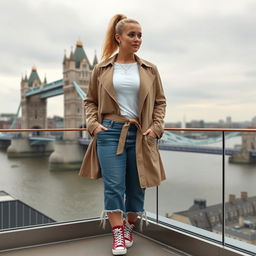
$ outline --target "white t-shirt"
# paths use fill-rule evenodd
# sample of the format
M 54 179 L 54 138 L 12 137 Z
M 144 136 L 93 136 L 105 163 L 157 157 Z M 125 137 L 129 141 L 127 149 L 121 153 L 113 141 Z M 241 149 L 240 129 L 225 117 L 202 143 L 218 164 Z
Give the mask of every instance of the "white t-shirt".
M 138 97 L 140 84 L 139 67 L 137 62 L 126 64 L 115 63 L 114 64 L 113 83 L 117 98 L 118 103 L 120 108 L 121 115 L 128 118 L 138 118 Z

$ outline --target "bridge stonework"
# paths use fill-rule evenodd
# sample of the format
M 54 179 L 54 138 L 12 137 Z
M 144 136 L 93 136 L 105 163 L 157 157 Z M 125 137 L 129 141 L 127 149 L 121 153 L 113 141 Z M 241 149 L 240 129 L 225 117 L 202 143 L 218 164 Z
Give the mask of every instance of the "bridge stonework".
M 21 81 L 21 109 L 22 113 L 21 118 L 21 126 L 23 129 L 30 128 L 47 128 L 47 97 L 51 97 L 57 95 L 64 94 L 64 128 L 79 128 L 85 126 L 85 117 L 83 100 L 76 90 L 72 83 L 76 82 L 85 93 L 87 93 L 91 73 L 93 68 L 98 62 L 96 55 L 96 53 L 92 64 L 91 65 L 83 48 L 83 44 L 81 41 L 77 41 L 75 51 L 71 50 L 69 58 L 65 53 L 62 65 L 63 71 L 63 79 L 47 84 L 46 77 L 42 83 L 38 75 L 35 67 L 34 66 L 28 79 L 26 75 Z M 64 132 L 64 140 L 77 140 L 80 135 L 78 132 Z M 45 96 L 41 92 L 45 90 L 47 95 L 47 87 L 49 90 L 49 85 L 54 86 L 58 83 L 63 83 L 56 91 Z M 29 135 L 25 132 L 22 136 L 26 137 Z
M 40 99 L 40 95 L 35 95 L 32 97 L 26 97 L 25 93 L 26 93 L 27 90 L 37 87 L 43 87 L 45 84 L 46 80 L 42 83 L 37 73 L 37 71 L 35 67 L 33 67 L 31 73 L 28 80 L 27 76 L 25 76 L 25 78 L 21 80 L 21 112 L 22 110 L 21 119 L 21 127 L 22 129 L 33 128 L 47 128 L 47 99 Z M 22 133 L 23 138 L 28 136 L 28 134 L 26 133 Z
M 229 162 L 233 163 L 237 163 L 254 164 L 256 163 L 256 156 L 255 158 L 256 150 L 256 134 L 253 132 L 243 132 L 241 136 L 242 136 L 242 143 L 241 148 L 239 152 L 235 153 L 229 158 Z
M 71 49 L 70 57 L 68 58 L 64 55 L 63 68 L 63 77 L 64 101 L 64 128 L 79 128 L 85 126 L 84 115 L 84 108 L 83 99 L 80 98 L 77 92 L 74 87 L 71 83 L 75 81 L 75 82 L 79 84 L 80 88 L 87 93 L 88 89 L 89 81 L 93 65 L 91 65 L 83 49 L 83 45 L 81 41 L 78 41 L 74 53 Z M 80 133 L 74 132 L 65 132 L 64 135 L 64 139 L 69 140 L 76 140 Z

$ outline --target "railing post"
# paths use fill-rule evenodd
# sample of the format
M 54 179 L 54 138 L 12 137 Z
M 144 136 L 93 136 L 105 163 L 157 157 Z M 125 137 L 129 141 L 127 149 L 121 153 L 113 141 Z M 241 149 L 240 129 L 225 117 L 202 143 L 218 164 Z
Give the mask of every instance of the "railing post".
M 156 186 L 156 220 L 157 224 L 159 221 L 158 214 L 159 216 L 159 211 L 158 206 L 159 208 L 158 199 L 158 186 Z
M 224 247 L 225 243 L 225 131 L 222 131 L 222 244 Z

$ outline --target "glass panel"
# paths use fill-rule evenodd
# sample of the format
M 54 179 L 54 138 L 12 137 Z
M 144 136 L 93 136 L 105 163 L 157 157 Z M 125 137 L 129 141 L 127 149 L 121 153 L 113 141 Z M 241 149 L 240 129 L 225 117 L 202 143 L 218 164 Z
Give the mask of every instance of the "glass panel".
M 0 161 L 1 165 L 0 172 L 0 230 L 7 230 L 11 228 L 17 228 L 59 222 L 64 222 L 100 216 L 103 209 L 103 186 L 102 179 L 95 180 L 78 176 L 78 171 L 81 165 L 82 158 L 86 150 L 90 137 L 87 132 L 48 132 L 49 133 L 33 131 L 35 132 L 25 133 L 17 135 L 13 138 L 10 147 L 3 141 L 0 153 Z M 156 187 L 146 189 L 145 204 L 145 210 L 153 214 L 149 214 L 150 218 L 155 218 L 156 208 Z M 77 139 L 73 142 L 70 140 L 73 136 Z M 51 141 L 54 137 L 55 141 Z
M 161 154 L 167 176 L 167 180 L 163 182 L 159 188 L 159 212 L 164 222 L 187 229 L 191 231 L 221 242 L 221 230 L 215 233 L 214 229 L 216 225 L 221 225 L 222 217 L 222 140 L 220 132 L 187 132 L 166 132 L 159 144 Z
M 156 205 L 157 200 L 156 193 L 157 187 L 151 187 L 146 189 L 145 198 L 145 211 L 147 212 L 147 216 L 156 221 L 156 212 L 157 214 Z
M 225 206 L 226 216 L 225 239 L 226 244 L 245 249 L 245 250 L 256 253 L 256 188 L 255 184 L 256 178 L 256 132 L 244 132 L 226 141 L 226 147 L 235 149 L 237 152 L 226 158 L 226 202 Z
M 12 139 L 12 143 L 7 152 L 7 148 L 3 146 L 0 152 L 0 161 L 1 165 L 0 172 L 0 230 L 5 230 L 11 228 L 74 220 L 92 217 L 99 216 L 102 210 L 103 204 L 103 187 L 101 179 L 94 180 L 78 176 L 78 173 L 85 150 L 86 137 L 79 132 L 66 132 L 66 136 L 60 133 L 54 134 L 58 139 L 54 141 L 50 141 L 53 137 L 48 133 L 43 134 L 34 132 L 20 135 Z M 75 140 L 70 140 L 73 135 Z M 68 141 L 64 139 L 67 135 Z M 77 141 L 85 137 L 82 141 Z

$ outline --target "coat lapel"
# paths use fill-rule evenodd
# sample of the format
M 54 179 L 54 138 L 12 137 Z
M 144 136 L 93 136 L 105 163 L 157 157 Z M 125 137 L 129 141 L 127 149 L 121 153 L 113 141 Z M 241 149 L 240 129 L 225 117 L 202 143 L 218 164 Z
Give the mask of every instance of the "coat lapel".
M 140 81 L 139 98 L 139 111 L 138 116 L 140 117 L 146 97 L 147 96 L 152 85 L 153 84 L 154 76 L 147 68 L 148 67 L 144 67 L 142 63 L 139 68 L 140 68 Z
M 104 71 L 100 79 L 100 84 L 101 82 L 102 86 L 107 92 L 114 101 L 118 104 L 116 95 L 115 90 L 113 84 L 113 73 L 114 69 L 111 63 Z
M 117 99 L 115 91 L 113 84 L 113 77 L 114 67 L 113 67 L 115 59 L 116 59 L 117 55 L 116 53 L 115 55 L 108 59 L 102 62 L 99 66 L 101 68 L 103 68 L 102 74 L 100 77 L 100 81 L 99 81 L 110 96 L 117 104 L 118 105 Z

